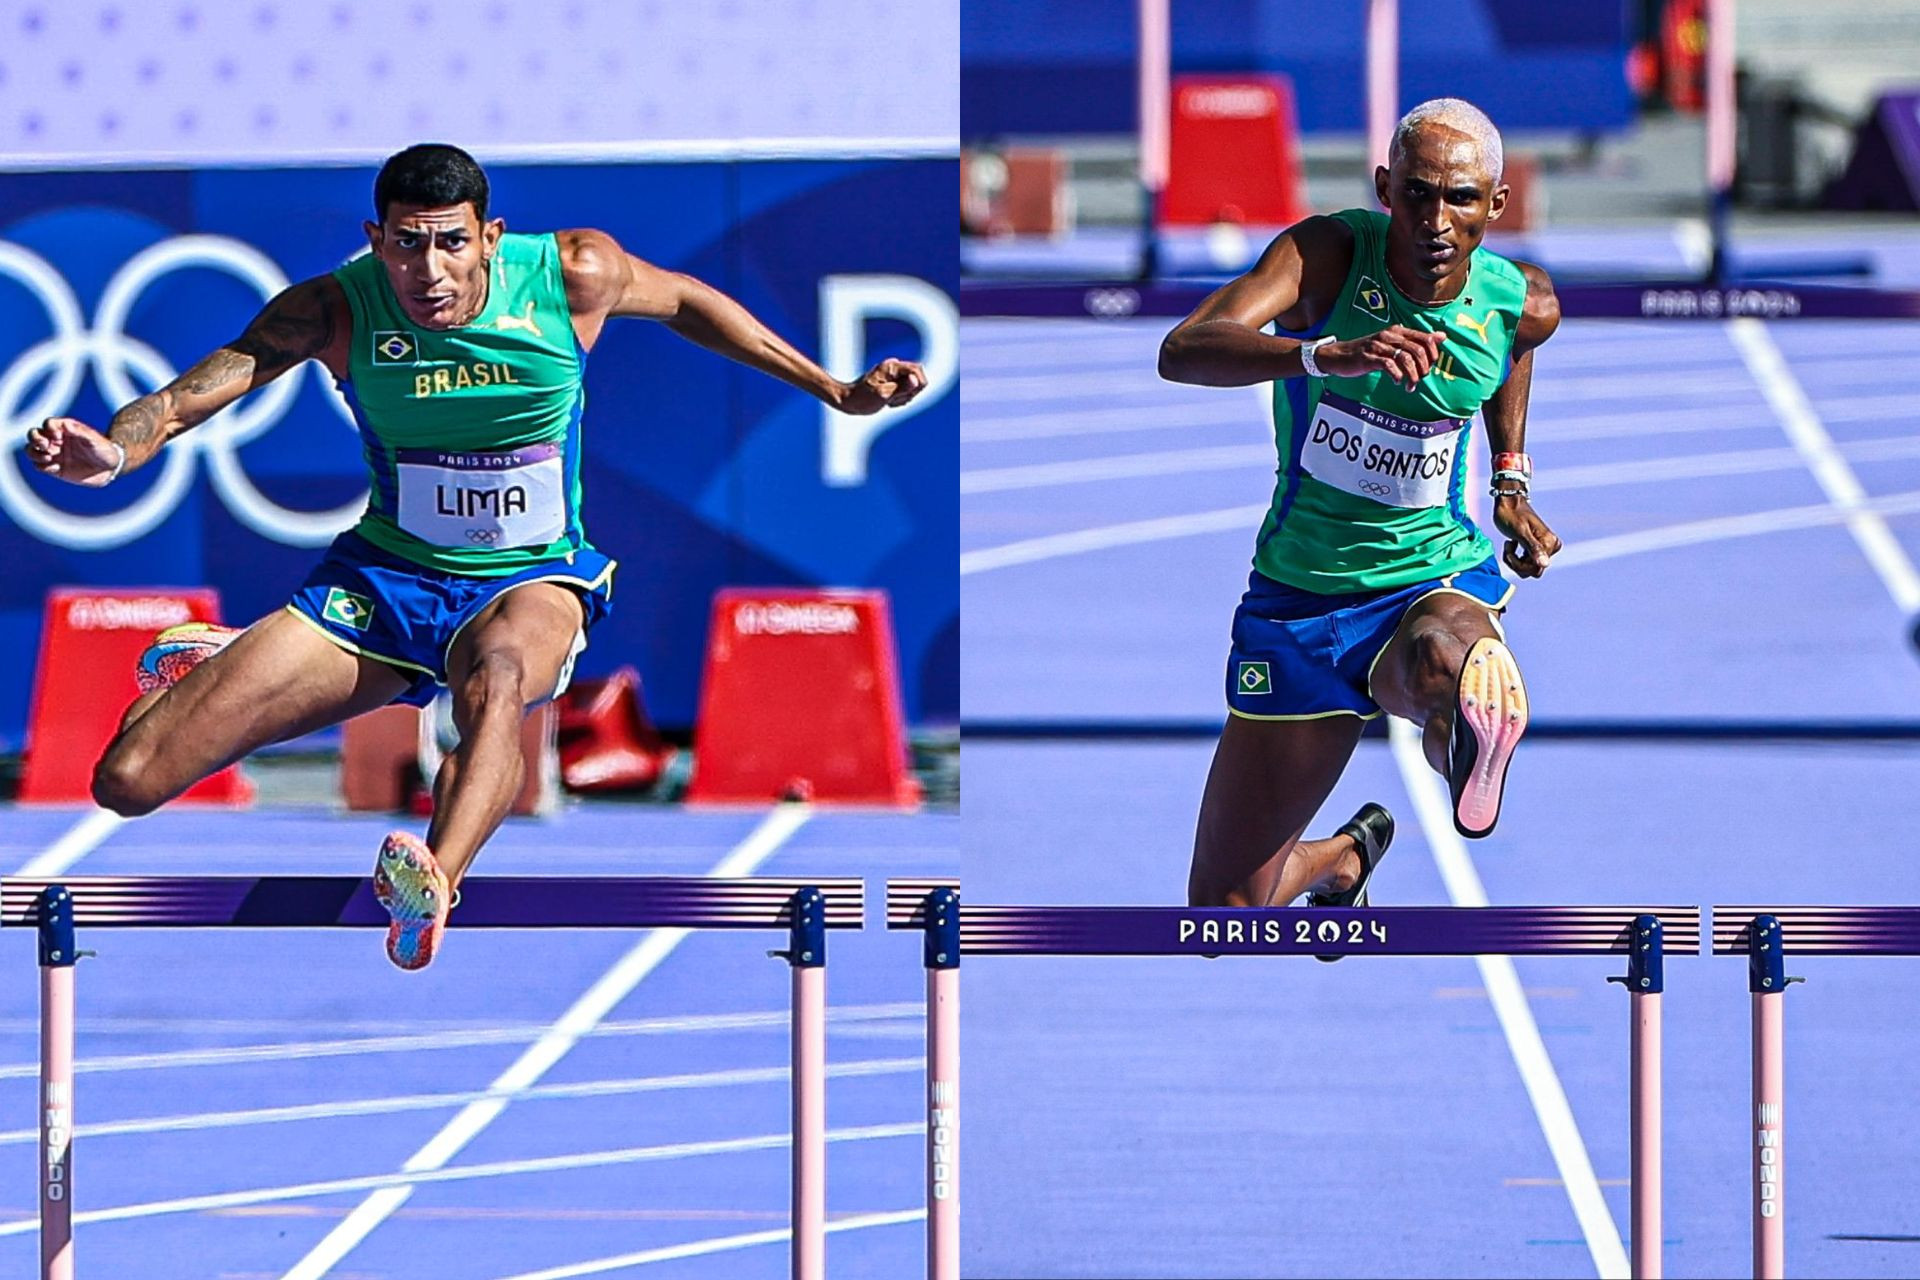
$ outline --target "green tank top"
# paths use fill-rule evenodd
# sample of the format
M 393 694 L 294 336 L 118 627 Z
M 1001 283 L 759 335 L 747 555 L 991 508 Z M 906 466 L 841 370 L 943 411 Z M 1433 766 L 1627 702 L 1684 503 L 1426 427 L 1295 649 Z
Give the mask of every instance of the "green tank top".
M 1275 382 L 1273 404 L 1279 466 L 1272 506 L 1261 528 L 1253 565 L 1261 574 L 1296 588 L 1326 594 L 1390 589 L 1460 571 L 1488 558 L 1493 546 L 1467 515 L 1465 486 L 1472 417 L 1503 382 L 1526 293 L 1526 278 L 1514 263 L 1482 248 L 1473 252 L 1466 286 L 1453 301 L 1429 306 L 1407 299 L 1389 278 L 1384 259 L 1388 220 L 1384 213 L 1352 208 L 1332 215 L 1353 230 L 1353 261 L 1332 313 L 1317 334 L 1350 340 L 1394 325 L 1446 334 L 1438 364 L 1411 393 L 1380 371 L 1360 378 L 1296 378 Z
M 347 295 L 353 322 L 348 379 L 340 386 L 358 424 L 371 483 L 369 507 L 353 531 L 380 548 L 424 567 L 474 576 L 500 576 L 569 556 L 587 545 L 580 521 L 579 461 L 585 355 L 574 336 L 555 236 L 506 234 L 494 257 L 485 307 L 471 323 L 444 331 L 416 327 L 404 316 L 380 260 L 365 254 L 332 273 Z

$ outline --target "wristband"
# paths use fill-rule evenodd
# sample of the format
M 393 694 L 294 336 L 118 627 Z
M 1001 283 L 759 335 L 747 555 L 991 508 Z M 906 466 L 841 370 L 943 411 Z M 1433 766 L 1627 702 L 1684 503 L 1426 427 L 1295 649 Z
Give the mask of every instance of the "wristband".
M 122 474 L 127 462 L 127 454 L 124 446 L 108 437 L 107 442 L 115 447 L 119 452 L 119 458 L 112 470 L 109 474 L 105 483 L 110 484 Z
M 1494 472 L 1489 491 L 1494 497 L 1529 497 L 1530 483 L 1527 473 L 1519 470 L 1503 469 Z
M 1324 378 L 1328 376 L 1319 366 L 1316 359 L 1316 353 L 1319 348 L 1337 340 L 1329 336 L 1302 343 L 1298 349 L 1304 371 L 1307 376 L 1317 378 Z
M 1523 452 L 1496 452 L 1492 459 L 1492 465 L 1496 474 L 1506 471 L 1516 471 L 1529 478 L 1533 468 L 1530 456 Z

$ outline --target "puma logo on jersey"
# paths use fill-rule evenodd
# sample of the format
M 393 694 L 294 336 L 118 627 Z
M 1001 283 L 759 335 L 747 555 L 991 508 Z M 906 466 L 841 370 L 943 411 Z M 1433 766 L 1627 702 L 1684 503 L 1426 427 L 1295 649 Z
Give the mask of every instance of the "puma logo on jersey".
M 496 317 L 494 324 L 495 329 L 500 331 L 517 330 L 529 331 L 536 337 L 544 337 L 533 316 L 535 303 L 530 299 L 525 305 L 523 315 L 502 314 Z
M 1472 329 L 1477 332 L 1483 345 L 1489 340 L 1486 330 L 1496 313 L 1492 312 L 1484 319 L 1477 322 L 1464 312 L 1456 313 L 1454 318 L 1461 326 Z

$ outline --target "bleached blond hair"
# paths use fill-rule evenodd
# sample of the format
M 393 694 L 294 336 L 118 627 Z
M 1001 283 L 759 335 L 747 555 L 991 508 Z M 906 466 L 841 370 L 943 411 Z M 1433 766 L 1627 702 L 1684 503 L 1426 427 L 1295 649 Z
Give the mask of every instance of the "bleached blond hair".
M 1401 118 L 1393 134 L 1388 159 L 1389 166 L 1396 163 L 1417 132 L 1427 125 L 1440 125 L 1466 135 L 1476 143 L 1493 184 L 1497 186 L 1502 177 L 1504 164 L 1503 145 L 1498 129 L 1483 111 L 1468 101 L 1456 98 L 1437 98 L 1420 103 Z

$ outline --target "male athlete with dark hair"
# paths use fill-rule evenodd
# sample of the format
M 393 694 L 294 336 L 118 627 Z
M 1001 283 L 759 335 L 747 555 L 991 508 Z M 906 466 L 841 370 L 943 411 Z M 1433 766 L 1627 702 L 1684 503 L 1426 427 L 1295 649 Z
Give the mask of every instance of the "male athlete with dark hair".
M 1235 615 L 1227 684 L 1229 711 L 1202 800 L 1188 893 L 1192 905 L 1285 905 L 1304 892 L 1315 905 L 1365 905 L 1369 878 L 1394 833 L 1391 815 L 1370 803 L 1328 840 L 1300 840 L 1343 771 L 1367 720 L 1385 711 L 1423 726 L 1426 758 L 1449 781 L 1457 830 L 1475 838 L 1494 829 L 1510 757 L 1529 720 L 1526 692 L 1498 621 L 1511 593 L 1486 538 L 1468 517 L 1464 493 L 1471 416 L 1482 411 L 1493 456 L 1494 522 L 1506 537 L 1503 562 L 1522 578 L 1541 575 L 1562 543 L 1530 506 L 1525 424 L 1534 352 L 1558 327 L 1559 308 L 1547 273 L 1480 247 L 1506 200 L 1499 135 L 1483 112 L 1456 98 L 1419 105 L 1398 124 L 1388 165 L 1375 170 L 1376 195 L 1387 214 L 1355 209 L 1302 221 L 1275 240 L 1252 270 L 1213 294 L 1164 339 L 1159 370 L 1169 380 L 1222 387 L 1272 382 L 1280 467 L 1271 510 L 1260 530 L 1250 585 Z
M 92 793 L 105 808 L 141 816 L 249 752 L 396 701 L 423 706 L 448 686 L 461 739 L 435 778 L 433 819 L 425 841 L 402 831 L 386 837 L 376 862 L 375 887 L 393 917 L 386 948 L 395 965 L 414 970 L 431 961 L 461 876 L 507 813 L 523 779 L 519 726 L 526 710 L 562 693 L 591 626 L 608 613 L 614 562 L 588 543 L 581 525 L 580 436 L 585 358 L 609 317 L 654 318 L 695 343 L 794 385 L 844 413 L 867 414 L 910 401 L 926 384 L 919 365 L 890 358 L 849 384 L 834 379 L 715 288 L 636 259 L 600 230 L 514 235 L 488 213 L 489 186 L 481 166 L 456 147 L 423 143 L 389 158 L 376 179 L 369 255 L 285 290 L 243 332 L 164 387 L 119 409 L 104 435 L 72 418 L 53 418 L 28 434 L 27 452 L 41 471 L 97 488 L 150 461 L 167 441 L 310 358 L 332 373 L 354 411 L 372 478 L 368 508 L 356 526 L 339 537 L 287 606 L 243 631 L 192 624 L 162 634 L 140 664 L 141 694 L 96 767 Z

